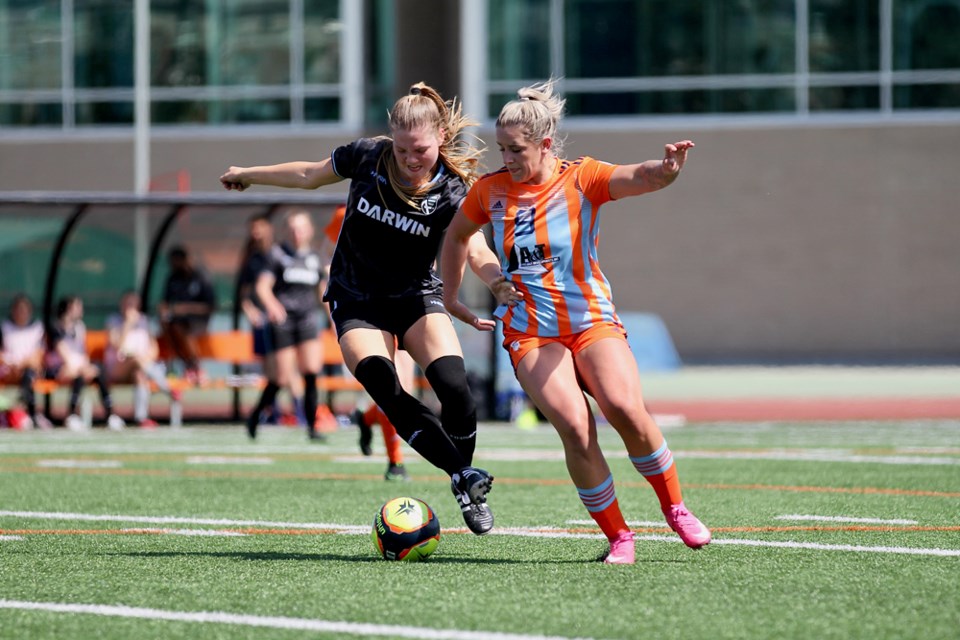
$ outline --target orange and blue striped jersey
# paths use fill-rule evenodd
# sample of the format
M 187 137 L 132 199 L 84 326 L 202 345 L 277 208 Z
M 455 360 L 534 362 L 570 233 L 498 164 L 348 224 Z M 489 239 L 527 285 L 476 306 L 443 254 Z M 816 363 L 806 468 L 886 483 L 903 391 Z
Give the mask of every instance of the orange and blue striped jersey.
M 473 185 L 462 205 L 462 212 L 476 224 L 491 223 L 495 248 L 500 259 L 502 273 L 525 295 L 521 303 L 512 307 L 501 305 L 494 313 L 508 328 L 534 336 L 553 337 L 579 333 L 600 322 L 620 323 L 613 304 L 611 288 L 598 263 L 599 207 L 610 199 L 609 182 L 615 166 L 589 157 L 582 157 L 573 161 L 559 160 L 550 180 L 539 185 L 514 182 L 505 168 L 484 176 Z

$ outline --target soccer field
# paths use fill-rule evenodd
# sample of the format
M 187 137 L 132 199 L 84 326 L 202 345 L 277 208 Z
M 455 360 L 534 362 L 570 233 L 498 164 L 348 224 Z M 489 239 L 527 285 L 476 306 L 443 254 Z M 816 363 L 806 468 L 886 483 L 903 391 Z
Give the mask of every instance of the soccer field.
M 664 429 L 679 466 L 687 504 L 714 532 L 714 543 L 699 551 L 688 550 L 665 526 L 652 490 L 631 466 L 611 428 L 601 427 L 601 442 L 610 457 L 622 510 L 639 536 L 635 566 L 608 566 L 595 561 L 606 546 L 568 479 L 558 439 L 547 425 L 530 432 L 483 424 L 476 463 L 497 476 L 489 499 L 496 516 L 495 532 L 481 538 L 466 532 L 445 477 L 406 449 L 412 483 L 385 483 L 382 443 L 371 459 L 358 455 L 355 430 L 336 432 L 328 444 L 310 444 L 299 431 L 269 427 L 255 444 L 247 441 L 242 427 L 199 427 L 126 433 L 0 432 L 0 638 L 201 638 L 448 638 L 452 639 L 633 638 L 960 638 L 960 422 L 952 421 L 808 423 L 704 423 Z M 377 559 L 369 531 L 379 505 L 401 494 L 422 498 L 436 510 L 444 531 L 436 554 L 421 564 L 393 563 Z

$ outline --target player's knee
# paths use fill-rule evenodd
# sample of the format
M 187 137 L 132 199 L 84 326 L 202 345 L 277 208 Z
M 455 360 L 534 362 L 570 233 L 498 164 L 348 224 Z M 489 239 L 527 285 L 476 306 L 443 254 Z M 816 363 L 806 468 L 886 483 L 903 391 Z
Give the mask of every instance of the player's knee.
M 426 369 L 424 373 L 442 406 L 446 409 L 450 408 L 464 414 L 472 414 L 476 412 L 476 405 L 468 383 L 463 357 L 457 356 L 444 356 L 432 362 Z
M 360 361 L 355 368 L 354 375 L 374 401 L 386 412 L 402 401 L 403 396 L 407 395 L 400 383 L 395 366 L 388 358 L 381 356 L 368 356 Z

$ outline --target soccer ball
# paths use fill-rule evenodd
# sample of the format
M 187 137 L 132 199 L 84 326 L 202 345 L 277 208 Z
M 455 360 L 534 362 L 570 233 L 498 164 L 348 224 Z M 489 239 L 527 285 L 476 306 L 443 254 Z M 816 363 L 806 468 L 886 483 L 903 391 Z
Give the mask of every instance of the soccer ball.
M 384 559 L 402 561 L 419 561 L 425 559 L 435 551 L 439 543 L 440 535 L 440 524 L 435 512 L 424 502 L 418 499 L 409 497 L 398 497 L 387 502 L 379 510 L 373 523 L 372 538 L 377 551 Z

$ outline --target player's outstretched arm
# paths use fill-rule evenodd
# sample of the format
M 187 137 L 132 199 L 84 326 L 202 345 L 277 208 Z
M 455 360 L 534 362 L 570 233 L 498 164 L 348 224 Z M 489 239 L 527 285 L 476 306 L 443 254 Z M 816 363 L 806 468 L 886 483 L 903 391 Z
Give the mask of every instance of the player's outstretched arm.
M 242 191 L 255 184 L 279 187 L 313 189 L 343 180 L 334 170 L 331 158 L 327 158 L 318 162 L 298 161 L 266 166 L 242 167 L 232 166 L 219 179 L 226 190 Z
M 684 140 L 671 144 L 665 144 L 664 158 L 660 160 L 651 160 L 637 164 L 620 165 L 615 168 L 611 176 L 609 188 L 611 197 L 615 199 L 631 196 L 640 195 L 664 188 L 673 183 L 679 175 L 686 161 L 688 150 L 695 146 L 691 140 Z

